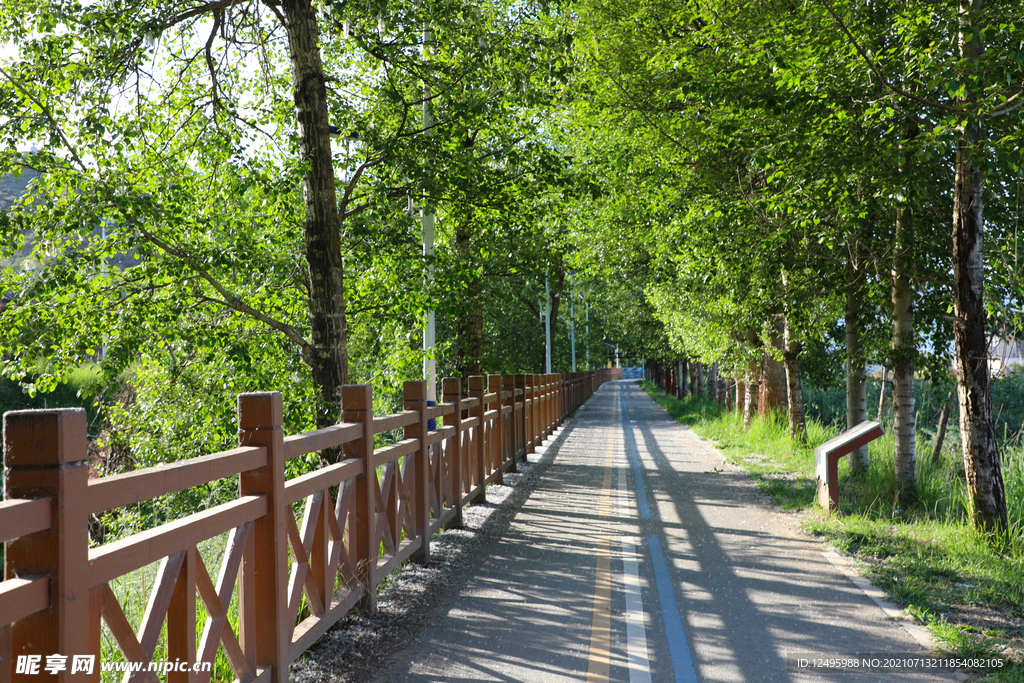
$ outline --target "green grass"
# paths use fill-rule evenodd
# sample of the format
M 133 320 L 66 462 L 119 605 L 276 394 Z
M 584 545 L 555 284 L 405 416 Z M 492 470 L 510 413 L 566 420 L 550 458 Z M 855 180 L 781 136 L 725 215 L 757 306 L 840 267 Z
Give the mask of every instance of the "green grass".
M 888 434 L 872 443 L 869 449 L 871 464 L 867 473 L 850 474 L 847 459 L 840 461 L 840 506 L 838 514 L 826 514 L 815 503 L 814 447 L 838 434 L 839 428 L 808 420 L 808 444 L 793 444 L 784 414 L 757 420 L 745 431 L 740 413 L 723 413 L 704 399 L 678 400 L 647 381 L 641 386 L 678 421 L 688 425 L 719 448 L 729 461 L 742 467 L 784 509 L 805 511 L 804 527 L 861 562 L 869 578 L 931 631 L 946 650 L 961 657 L 1003 654 L 1017 660 L 1024 644 L 1024 580 L 1024 450 L 1010 441 L 1003 446 L 1003 467 L 1012 532 L 995 541 L 974 531 L 969 522 L 964 472 L 957 445 L 947 443 L 938 461 L 931 461 L 931 434 L 919 434 L 917 446 L 918 492 L 910 503 L 897 497 L 894 470 L 894 438 Z M 986 679 L 996 683 L 1024 681 L 1024 666 L 1018 662 Z
M 149 599 L 157 578 L 160 562 L 156 562 L 112 580 L 110 585 L 126 618 L 136 633 L 141 626 Z M 228 533 L 226 532 L 198 544 L 198 550 L 212 581 L 216 582 L 227 541 Z M 125 662 L 125 657 L 105 622 L 101 630 L 101 647 L 100 662 Z M 210 680 L 216 682 L 226 682 L 236 679 L 222 647 L 217 649 Z M 167 660 L 167 627 L 165 621 L 151 661 L 159 663 Z M 228 610 L 229 627 L 238 635 L 238 589 L 236 584 Z M 196 623 L 201 632 L 208 615 L 205 604 L 197 595 L 196 604 Z M 124 676 L 113 671 L 101 672 L 102 683 L 115 683 Z M 166 680 L 166 674 L 157 676 L 162 680 Z

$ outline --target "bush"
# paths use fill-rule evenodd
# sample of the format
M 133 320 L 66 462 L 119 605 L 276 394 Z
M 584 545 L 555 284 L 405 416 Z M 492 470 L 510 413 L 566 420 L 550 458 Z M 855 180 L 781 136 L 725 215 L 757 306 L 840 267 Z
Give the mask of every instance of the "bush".
M 99 405 L 99 399 L 110 389 L 111 384 L 97 365 L 91 363 L 81 365 L 73 371 L 67 381 L 58 385 L 53 391 L 31 394 L 23 388 L 23 383 L 6 378 L 0 378 L 0 415 L 9 411 L 31 409 L 81 407 L 86 410 L 91 434 L 98 430 L 102 411 Z

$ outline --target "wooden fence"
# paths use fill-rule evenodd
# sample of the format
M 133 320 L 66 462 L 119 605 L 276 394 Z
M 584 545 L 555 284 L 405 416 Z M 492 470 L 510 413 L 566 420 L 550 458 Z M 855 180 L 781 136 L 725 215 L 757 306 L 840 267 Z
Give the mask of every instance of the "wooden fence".
M 425 382 L 405 382 L 403 412 L 374 417 L 370 386 L 354 385 L 343 388 L 343 423 L 324 429 L 285 437 L 281 393 L 242 394 L 238 400 L 239 448 L 99 479 L 88 478 L 86 419 L 82 409 L 15 411 L 4 415 L 5 500 L 0 503 L 0 540 L 5 543 L 5 574 L 0 586 L 0 681 L 50 679 L 99 681 L 103 622 L 128 663 L 145 663 L 141 671 L 124 673 L 126 683 L 157 681 L 157 673 L 147 670 L 158 648 L 175 667 L 166 673 L 168 683 L 204 683 L 211 677 L 192 665 L 211 661 L 222 651 L 239 681 L 287 682 L 289 665 L 353 607 L 374 610 L 378 583 L 405 560 L 429 561 L 431 536 L 446 526 L 460 526 L 463 506 L 483 499 L 486 484 L 500 481 L 603 383 L 622 371 L 604 370 L 585 373 L 471 377 L 465 399 L 459 378 L 442 380 L 443 402 L 428 406 Z M 89 516 L 124 507 L 239 474 L 237 499 L 90 549 L 88 528 Z M 110 582 L 157 562 L 161 563 L 140 624 L 132 626 Z M 286 479 L 286 460 L 340 445 L 346 459 L 301 476 Z M 226 533 L 229 537 L 216 576 L 205 565 L 197 544 Z M 403 440 L 375 449 L 375 434 L 402 428 Z M 20 655 L 37 655 L 38 674 L 15 669 Z M 74 655 L 95 655 L 91 671 L 75 671 Z M 237 619 L 228 617 L 233 598 L 237 601 Z M 301 502 L 301 520 L 292 511 Z

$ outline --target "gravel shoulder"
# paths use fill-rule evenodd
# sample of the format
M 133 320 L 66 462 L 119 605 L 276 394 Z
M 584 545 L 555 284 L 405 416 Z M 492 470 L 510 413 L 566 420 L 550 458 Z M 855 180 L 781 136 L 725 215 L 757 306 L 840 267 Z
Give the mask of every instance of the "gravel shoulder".
M 503 536 L 516 514 L 532 493 L 536 484 L 553 459 L 558 445 L 569 431 L 570 418 L 526 461 L 519 461 L 517 473 L 504 473 L 504 484 L 491 484 L 486 491 L 486 503 L 467 506 L 463 510 L 464 528 L 446 530 L 431 538 L 431 561 L 425 565 L 408 562 L 383 582 L 378 598 L 378 610 L 375 614 L 352 612 L 341 620 L 308 651 L 291 665 L 289 677 L 293 683 L 354 683 L 372 678 L 392 656 L 410 644 L 418 633 L 438 615 L 444 613 L 479 566 L 480 552 Z

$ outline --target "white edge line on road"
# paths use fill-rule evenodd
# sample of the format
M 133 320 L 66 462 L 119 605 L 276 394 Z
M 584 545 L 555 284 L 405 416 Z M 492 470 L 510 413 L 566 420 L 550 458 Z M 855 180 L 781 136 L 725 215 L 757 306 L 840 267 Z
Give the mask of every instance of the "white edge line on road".
M 625 615 L 627 638 L 627 656 L 630 683 L 651 683 L 649 652 L 646 635 L 645 618 L 634 539 L 628 537 L 622 537 L 623 582 L 625 598 Z M 629 518 L 630 514 L 627 498 L 625 469 L 618 466 L 619 516 L 624 519 Z
M 820 553 L 840 571 L 868 597 L 891 619 L 899 623 L 915 641 L 929 651 L 939 650 L 939 645 L 931 633 L 919 625 L 909 620 L 906 614 L 895 604 L 885 599 L 885 595 L 883 591 L 872 584 L 858 572 L 852 562 L 829 547 Z

